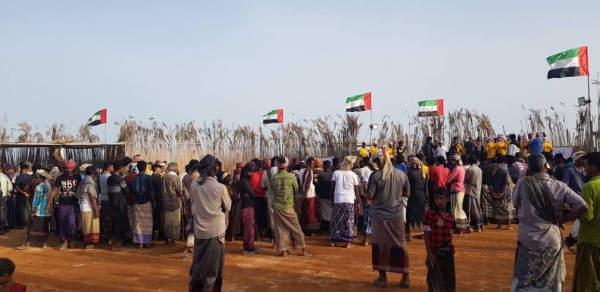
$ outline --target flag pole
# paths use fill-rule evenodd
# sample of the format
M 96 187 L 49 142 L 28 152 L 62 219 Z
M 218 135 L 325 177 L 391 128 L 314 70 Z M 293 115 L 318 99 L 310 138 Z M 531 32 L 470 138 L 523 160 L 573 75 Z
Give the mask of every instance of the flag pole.
M 593 127 L 593 122 L 591 110 L 591 99 L 590 86 L 590 82 L 589 73 L 587 76 L 587 80 L 588 100 L 588 105 L 589 123 L 589 127 L 590 139 L 589 137 L 590 145 L 590 149 L 595 152 L 597 147 L 594 143 L 595 143 Z
M 107 141 L 107 123 L 103 124 L 105 125 L 105 136 L 104 139 L 105 137 L 104 142 L 106 145 Z

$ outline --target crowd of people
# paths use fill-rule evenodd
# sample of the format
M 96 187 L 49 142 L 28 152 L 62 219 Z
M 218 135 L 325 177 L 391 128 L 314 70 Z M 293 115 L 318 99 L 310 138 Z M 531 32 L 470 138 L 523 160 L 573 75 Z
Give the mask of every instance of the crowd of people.
M 573 291 L 597 291 L 600 266 L 600 211 L 593 205 L 600 203 L 597 185 L 600 181 L 600 153 L 577 152 L 567 159 L 560 154 L 553 155 L 552 145 L 542 132 L 528 137 L 513 135 L 487 138 L 485 144 L 480 137 L 460 143 L 455 137 L 449 147 L 429 137 L 417 155 L 408 155 L 403 143 L 389 143 L 384 147 L 361 145 L 356 156 L 323 160 L 310 157 L 303 160 L 279 156 L 237 163 L 232 173 L 228 173 L 216 157 L 208 155 L 199 160 L 191 160 L 181 173 L 178 164 L 159 161 L 149 165 L 141 155 L 105 163 L 101 171 L 86 163 L 79 167 L 71 160 L 51 170 L 26 163 L 0 168 L 0 189 L 2 200 L 0 207 L 0 232 L 7 232 L 12 228 L 28 228 L 27 237 L 18 249 L 45 247 L 50 233 L 59 236 L 60 250 L 76 247 L 79 240 L 85 249 L 94 249 L 103 241 L 116 251 L 129 241 L 139 248 L 152 248 L 152 240 L 164 240 L 165 245 L 184 240 L 183 258 L 194 258 L 190 270 L 190 291 L 220 291 L 223 281 L 225 241 L 243 240 L 241 254 L 250 256 L 261 252 L 255 241 L 270 240 L 280 256 L 285 257 L 298 248 L 302 256 L 313 256 L 306 246 L 305 235 L 326 234 L 333 247 L 351 248 L 354 241 L 371 248 L 373 269 L 380 273 L 373 283 L 379 287 L 388 287 L 387 272 L 402 273 L 401 287 L 410 289 L 409 258 L 406 241 L 424 238 L 427 254 L 427 283 L 431 291 L 455 291 L 454 250 L 451 235 L 485 231 L 489 224 L 496 224 L 498 229 L 512 229 L 511 224 L 519 223 L 518 245 L 511 291 L 561 291 L 565 276 L 561 227 L 564 222 L 576 220 L 571 234 L 566 240 L 567 247 L 577 254 Z

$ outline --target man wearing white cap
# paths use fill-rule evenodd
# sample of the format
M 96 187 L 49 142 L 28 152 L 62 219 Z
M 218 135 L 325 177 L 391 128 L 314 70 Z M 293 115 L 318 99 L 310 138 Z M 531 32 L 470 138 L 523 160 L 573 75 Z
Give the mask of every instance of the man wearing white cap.
M 444 144 L 444 143 L 441 139 L 438 143 L 438 147 L 435 149 L 436 155 L 436 157 L 442 156 L 445 160 L 447 158 L 446 154 L 448 151 Z

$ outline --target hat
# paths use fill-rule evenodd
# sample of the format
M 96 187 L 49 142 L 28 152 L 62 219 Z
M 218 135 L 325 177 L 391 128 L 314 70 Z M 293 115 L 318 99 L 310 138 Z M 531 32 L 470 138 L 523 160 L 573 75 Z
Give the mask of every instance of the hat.
M 88 163 L 83 163 L 85 164 L 80 165 L 79 169 L 82 173 L 85 172 L 86 168 L 92 165 Z
M 7 165 L 6 168 L 6 170 L 10 170 L 11 169 L 15 170 L 16 169 L 14 165 Z
M 440 144 L 444 144 L 444 142 L 445 141 L 441 140 L 437 142 Z
M 220 178 L 221 180 L 225 180 L 226 178 L 230 176 L 231 175 L 227 172 L 223 172 Z
M 579 151 L 575 153 L 572 156 L 573 161 L 576 161 L 583 158 L 587 153 L 583 151 Z
M 377 141 L 373 141 L 372 143 L 373 145 L 377 145 L 379 143 Z
M 76 166 L 76 162 L 72 160 L 69 160 L 65 162 L 64 161 L 63 166 L 65 168 L 75 168 Z
M 52 179 L 51 175 L 44 170 L 42 169 L 38 170 L 37 170 L 36 174 L 40 175 L 46 178 L 46 180 L 48 180 Z

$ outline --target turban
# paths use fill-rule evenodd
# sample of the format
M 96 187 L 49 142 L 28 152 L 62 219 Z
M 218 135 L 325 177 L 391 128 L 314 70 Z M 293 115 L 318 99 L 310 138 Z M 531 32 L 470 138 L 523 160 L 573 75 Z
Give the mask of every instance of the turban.
M 271 167 L 271 159 L 270 159 L 266 157 L 263 160 L 263 162 L 267 169 Z
M 84 173 L 87 167 L 92 165 L 88 163 L 85 163 L 81 165 L 80 166 L 79 168 L 80 172 Z
M 393 170 L 393 166 L 391 162 L 390 158 L 387 153 L 387 151 L 380 149 L 378 149 L 375 153 L 371 159 L 371 163 L 378 171 L 378 165 L 374 162 L 379 161 L 381 162 L 383 166 L 382 173 L 382 180 L 387 180 L 390 176 Z
M 340 166 L 340 170 L 352 170 L 353 167 L 356 161 L 356 156 L 346 156 Z
M 75 168 L 76 166 L 76 165 L 75 161 L 71 160 L 67 160 L 69 161 L 64 162 L 63 167 L 66 168 Z
M 573 161 L 576 161 L 583 158 L 586 154 L 587 153 L 583 151 L 579 151 L 575 153 L 574 153 L 572 157 Z
M 457 160 L 459 162 L 456 164 L 460 165 L 463 165 L 462 162 L 461 156 L 458 154 L 454 154 L 449 157 L 453 160 Z
M 315 167 L 317 168 L 321 168 L 323 165 L 323 161 L 319 159 L 316 159 L 315 162 Z
M 214 156 L 210 155 L 206 155 L 205 157 L 201 159 L 199 163 L 196 164 L 196 167 L 200 175 L 200 182 L 198 183 L 202 184 L 206 181 L 206 177 L 208 173 L 212 171 L 216 168 L 216 164 L 217 160 Z
M 276 164 L 277 168 L 280 169 L 287 169 L 287 168 L 289 164 L 289 159 L 286 157 L 282 157 L 285 158 L 285 163 L 280 163 L 277 159 Z
M 50 174 L 48 174 L 45 170 L 41 169 L 40 169 L 36 171 L 36 175 L 37 174 L 44 177 L 46 180 L 50 180 L 51 178 Z

